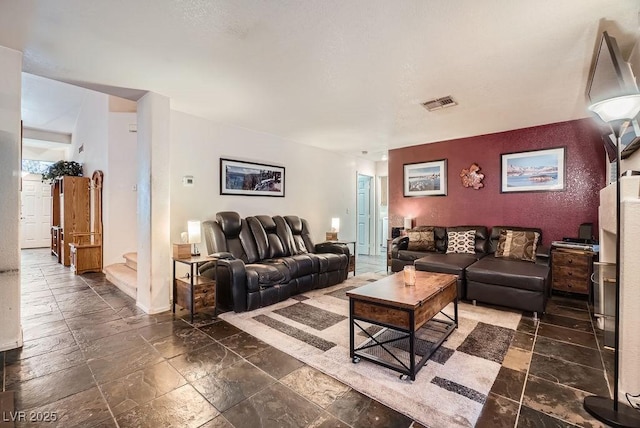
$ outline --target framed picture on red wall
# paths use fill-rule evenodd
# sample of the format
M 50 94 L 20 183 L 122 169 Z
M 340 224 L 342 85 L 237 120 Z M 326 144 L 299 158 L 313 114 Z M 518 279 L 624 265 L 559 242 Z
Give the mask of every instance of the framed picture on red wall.
M 543 191 L 565 191 L 566 160 L 564 147 L 557 148 L 504 154 L 501 155 L 501 193 Z
M 404 164 L 404 197 L 427 196 L 441 196 L 447 194 L 447 160 L 443 159 L 434 161 L 408 164 Z

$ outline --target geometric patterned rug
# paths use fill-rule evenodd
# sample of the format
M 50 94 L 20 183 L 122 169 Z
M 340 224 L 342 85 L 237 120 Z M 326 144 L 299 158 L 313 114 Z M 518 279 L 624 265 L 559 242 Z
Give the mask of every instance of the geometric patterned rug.
M 371 273 L 355 276 L 338 285 L 305 293 L 268 307 L 242 313 L 227 312 L 218 316 L 246 332 L 386 405 L 429 427 L 474 426 L 497 375 L 521 317 L 521 313 L 472 305 L 462 302 L 458 304 L 459 325 L 416 375 L 415 381 L 401 379 L 397 372 L 363 360 L 354 365 L 349 356 L 349 310 L 346 292 L 385 276 Z M 428 325 L 416 333 L 416 354 L 423 354 L 429 350 L 432 325 Z M 380 331 L 378 326 L 363 326 L 371 336 L 379 332 L 379 338 L 388 339 L 393 331 Z M 399 353 L 405 351 L 406 343 L 393 342 Z M 442 311 L 453 318 L 453 303 Z M 360 331 L 356 344 L 364 342 L 368 336 Z M 436 318 L 446 319 L 439 314 Z

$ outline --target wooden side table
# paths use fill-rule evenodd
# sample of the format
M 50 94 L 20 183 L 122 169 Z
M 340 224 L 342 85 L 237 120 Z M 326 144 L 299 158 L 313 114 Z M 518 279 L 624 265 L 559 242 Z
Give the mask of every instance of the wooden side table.
M 552 289 L 555 290 L 581 294 L 591 297 L 591 277 L 593 266 L 594 253 L 590 251 L 574 249 L 558 248 L 554 248 L 551 255 L 552 277 Z
M 176 304 L 190 311 L 190 317 L 191 323 L 193 323 L 194 313 L 206 307 L 214 307 L 214 316 L 217 316 L 216 281 L 200 275 L 198 273 L 199 266 L 207 262 L 215 262 L 218 258 L 206 256 L 193 256 L 188 258 L 172 258 L 173 262 L 173 296 L 172 311 L 175 315 L 175 310 Z M 190 271 L 187 277 L 176 278 L 176 263 L 181 263 L 189 266 Z

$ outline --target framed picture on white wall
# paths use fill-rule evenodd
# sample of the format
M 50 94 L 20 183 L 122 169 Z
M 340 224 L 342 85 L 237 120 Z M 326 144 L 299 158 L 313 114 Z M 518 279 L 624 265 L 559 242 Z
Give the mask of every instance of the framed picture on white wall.
M 285 168 L 280 166 L 269 165 L 258 163 L 220 158 L 220 195 L 260 196 L 285 197 Z

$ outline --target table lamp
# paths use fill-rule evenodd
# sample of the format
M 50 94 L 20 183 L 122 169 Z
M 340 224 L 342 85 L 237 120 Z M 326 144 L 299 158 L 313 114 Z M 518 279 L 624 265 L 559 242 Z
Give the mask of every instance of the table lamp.
M 187 222 L 188 230 L 188 243 L 193 244 L 192 255 L 195 256 L 201 255 L 199 251 L 196 244 L 201 243 L 201 222 L 196 220 L 191 220 Z
M 326 240 L 329 241 L 336 241 L 338 238 L 337 234 L 338 235 L 340 224 L 340 218 L 332 218 L 331 221 L 331 231 L 326 233 Z

